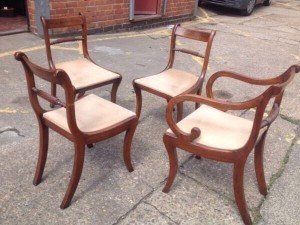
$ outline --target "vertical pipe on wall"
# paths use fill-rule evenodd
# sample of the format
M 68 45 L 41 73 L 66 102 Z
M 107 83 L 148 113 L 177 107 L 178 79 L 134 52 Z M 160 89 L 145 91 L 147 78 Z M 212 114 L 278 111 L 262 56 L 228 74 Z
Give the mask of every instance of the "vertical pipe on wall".
M 41 22 L 40 17 L 43 16 L 47 18 L 50 18 L 50 0 L 34 0 L 35 13 L 35 17 L 37 32 L 39 36 L 43 36 L 43 30 Z
M 199 0 L 195 0 L 195 5 L 194 12 L 194 16 L 197 16 L 198 8 L 198 4 Z
M 25 5 L 26 15 L 27 26 L 27 30 L 30 31 L 30 24 L 31 26 L 30 22 L 29 15 L 30 17 L 28 7 L 28 1 L 25 1 Z
M 163 5 L 163 15 L 167 14 L 166 13 L 167 5 L 167 0 L 164 0 Z
M 129 16 L 129 20 L 133 20 L 134 18 L 134 12 L 135 4 L 135 0 L 130 0 L 130 9 Z

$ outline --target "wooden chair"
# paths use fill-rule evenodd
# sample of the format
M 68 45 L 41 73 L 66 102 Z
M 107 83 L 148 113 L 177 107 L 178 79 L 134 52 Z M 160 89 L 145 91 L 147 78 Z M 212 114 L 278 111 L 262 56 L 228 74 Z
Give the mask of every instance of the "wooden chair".
M 70 181 L 63 200 L 60 207 L 63 209 L 69 206 L 78 184 L 82 171 L 84 161 L 85 149 L 85 145 L 98 142 L 116 135 L 126 130 L 123 154 L 126 167 L 131 172 L 133 169 L 130 158 L 130 151 L 132 139 L 138 122 L 136 115 L 132 112 L 113 103 L 96 96 L 92 94 L 85 96 L 74 102 L 75 96 L 71 80 L 65 71 L 61 70 L 52 70 L 44 69 L 30 62 L 26 55 L 20 51 L 14 54 L 17 61 L 21 61 L 23 65 L 25 72 L 30 102 L 38 120 L 40 137 L 38 161 L 33 183 L 34 185 L 38 185 L 41 181 L 47 157 L 48 145 L 49 127 L 74 143 L 75 148 L 74 165 Z M 35 82 L 35 76 L 40 78 L 55 85 L 60 85 L 64 90 L 66 103 L 64 103 L 57 98 L 37 88 Z M 53 104 L 61 106 L 59 108 L 51 111 L 47 111 L 41 107 L 38 97 L 44 99 Z
M 122 79 L 121 75 L 115 72 L 110 71 L 99 66 L 91 59 L 88 52 L 87 41 L 87 28 L 86 19 L 84 15 L 80 14 L 81 15 L 66 18 L 48 19 L 41 17 L 44 33 L 45 44 L 47 56 L 48 64 L 51 69 L 62 69 L 67 72 L 74 87 L 75 87 L 75 92 L 79 94 L 79 97 L 83 95 L 85 91 L 97 88 L 105 85 L 112 84 L 111 101 L 115 103 L 118 87 Z M 82 50 L 84 58 L 76 60 L 64 62 L 56 64 L 53 62 L 51 49 L 51 45 L 59 44 L 66 42 L 75 42 L 80 40 L 82 43 Z M 77 27 L 75 26 L 81 26 L 82 30 L 81 33 L 81 37 L 70 37 L 60 38 L 53 41 L 50 40 L 49 29 Z M 56 97 L 56 85 L 52 83 L 51 88 L 51 95 Z
M 171 98 L 181 94 L 194 93 L 201 94 L 201 91 L 207 68 L 209 60 L 210 52 L 214 36 L 215 36 L 215 31 L 208 32 L 206 31 L 194 30 L 183 28 L 178 24 L 174 26 L 171 39 L 171 44 L 170 48 L 169 61 L 165 69 L 159 74 L 143 78 L 136 79 L 133 81 L 133 85 L 136 95 L 137 102 L 136 111 L 138 119 L 140 116 L 142 104 L 142 97 L 141 90 L 143 90 L 164 98 L 169 102 Z M 175 52 L 179 52 L 189 54 L 198 57 L 203 58 L 204 60 L 201 73 L 199 77 L 195 75 L 181 70 L 173 69 L 173 67 L 175 56 Z M 176 48 L 176 38 L 177 36 L 186 38 L 207 43 L 205 53 L 204 55 L 198 52 L 183 48 Z M 177 109 L 177 120 L 181 119 L 183 115 L 183 104 L 178 104 Z
M 234 164 L 233 177 L 233 182 L 235 199 L 240 213 L 245 224 L 252 224 L 250 216 L 248 212 L 244 194 L 243 178 L 245 164 L 248 156 L 254 147 L 255 165 L 255 170 L 260 193 L 263 195 L 267 195 L 267 188 L 264 175 L 263 162 L 263 155 L 265 139 L 270 126 L 279 114 L 280 106 L 285 88 L 293 79 L 296 73 L 300 72 L 300 65 L 294 65 L 281 75 L 277 77 L 269 79 L 256 79 L 248 77 L 235 73 L 223 71 L 218 72 L 211 76 L 206 87 L 207 94 L 208 98 L 195 95 L 183 95 L 175 97 L 169 102 L 166 112 L 166 119 L 170 128 L 166 132 L 163 138 L 165 146 L 169 156 L 170 164 L 170 170 L 168 179 L 162 192 L 169 192 L 177 171 L 177 158 L 176 147 L 192 153 L 198 156 L 207 158 L 218 161 Z M 260 95 L 253 99 L 243 102 L 227 102 L 214 99 L 212 88 L 214 81 L 221 77 L 231 78 L 254 85 L 265 85 L 271 86 Z M 203 104 L 198 109 L 176 124 L 173 120 L 172 115 L 172 111 L 174 106 L 185 101 L 190 101 Z M 226 113 L 227 110 L 242 110 L 254 108 L 256 109 L 253 121 L 242 118 Z M 265 119 L 264 114 L 267 104 L 274 99 L 273 107 Z

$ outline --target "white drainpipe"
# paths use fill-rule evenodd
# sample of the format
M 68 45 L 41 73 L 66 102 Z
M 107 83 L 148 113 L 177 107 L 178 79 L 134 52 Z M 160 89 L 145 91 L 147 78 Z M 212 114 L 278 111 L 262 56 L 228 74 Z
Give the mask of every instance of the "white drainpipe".
M 129 20 L 133 20 L 134 18 L 134 12 L 135 4 L 135 0 L 130 0 L 130 5 L 129 16 Z

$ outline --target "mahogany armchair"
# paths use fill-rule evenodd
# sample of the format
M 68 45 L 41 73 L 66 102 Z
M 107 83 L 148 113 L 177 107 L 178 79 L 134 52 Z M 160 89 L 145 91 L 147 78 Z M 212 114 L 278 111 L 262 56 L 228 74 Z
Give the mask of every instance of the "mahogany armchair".
M 197 156 L 234 164 L 233 177 L 234 194 L 238 209 L 245 224 L 252 224 L 247 208 L 244 192 L 243 180 L 245 163 L 250 152 L 254 149 L 254 156 L 255 169 L 259 190 L 262 195 L 267 195 L 267 188 L 264 175 L 263 162 L 263 155 L 265 139 L 270 126 L 279 114 L 280 106 L 285 88 L 293 79 L 296 73 L 300 72 L 300 65 L 294 65 L 281 75 L 274 78 L 260 80 L 244 76 L 236 73 L 221 71 L 214 74 L 208 81 L 206 88 L 208 98 L 195 95 L 183 95 L 173 98 L 168 104 L 166 111 L 166 119 L 170 129 L 167 130 L 163 138 L 170 162 L 170 166 L 169 177 L 162 192 L 168 193 L 175 178 L 178 166 L 177 159 L 176 146 Z M 226 102 L 214 98 L 212 88 L 215 81 L 221 77 L 225 77 L 234 79 L 254 85 L 261 85 L 270 86 L 264 92 L 257 97 L 244 102 Z M 176 124 L 173 120 L 172 115 L 172 111 L 175 105 L 186 101 L 201 103 L 201 107 Z M 244 110 L 252 108 L 256 109 L 253 121 L 226 113 L 227 110 Z M 264 114 L 267 104 L 274 99 L 272 109 L 264 119 Z
M 92 94 L 84 96 L 75 102 L 75 98 L 74 87 L 68 74 L 62 70 L 52 70 L 42 68 L 30 62 L 26 55 L 21 52 L 15 52 L 15 59 L 21 62 L 25 71 L 30 102 L 38 120 L 40 137 L 38 161 L 33 183 L 34 185 L 38 185 L 41 181 L 47 157 L 48 146 L 49 128 L 57 132 L 74 143 L 75 150 L 73 170 L 69 184 L 63 200 L 60 207 L 63 209 L 68 207 L 74 194 L 81 176 L 84 161 L 85 151 L 85 145 L 95 143 L 107 139 L 120 133 L 126 131 L 123 150 L 123 154 L 126 167 L 131 173 L 133 170 L 130 157 L 131 142 L 138 122 L 137 116 L 134 113 L 111 102 Z M 35 76 L 53 84 L 62 86 L 65 94 L 66 103 L 64 103 L 54 96 L 44 91 L 37 88 L 35 82 Z M 42 108 L 39 102 L 39 97 L 53 104 L 61 106 L 49 112 Z
M 88 52 L 87 41 L 87 25 L 85 16 L 81 14 L 77 16 L 70 17 L 64 18 L 48 19 L 41 17 L 43 27 L 45 43 L 47 58 L 50 69 L 62 69 L 67 72 L 73 85 L 75 88 L 75 92 L 79 94 L 78 97 L 82 96 L 85 91 L 97 88 L 105 85 L 112 84 L 111 101 L 115 103 L 118 87 L 123 77 L 119 74 L 103 68 L 97 65 L 90 57 Z M 75 42 L 80 40 L 82 44 L 82 51 L 84 58 L 55 64 L 52 57 L 51 45 L 61 44 L 67 42 Z M 50 29 L 75 27 L 81 26 L 81 37 L 69 37 L 61 38 L 51 41 L 49 31 Z M 52 83 L 51 86 L 51 95 L 56 97 L 56 85 Z M 51 104 L 52 108 L 55 105 Z
M 194 93 L 201 94 L 202 87 L 206 73 L 208 65 L 211 48 L 215 34 L 215 31 L 208 32 L 206 31 L 186 29 L 178 24 L 174 26 L 172 33 L 170 49 L 169 59 L 168 63 L 166 67 L 161 73 L 143 78 L 138 78 L 133 81 L 133 85 L 136 95 L 136 113 L 138 118 L 140 117 L 142 105 L 142 98 L 141 89 L 166 99 L 168 103 L 171 98 L 181 94 L 185 94 Z M 203 64 L 201 73 L 199 77 L 193 74 L 183 71 L 175 69 L 173 67 L 175 56 L 175 52 L 179 52 L 191 55 L 197 57 L 203 58 Z M 176 48 L 176 38 L 177 36 L 206 43 L 206 49 L 204 55 L 196 51 L 191 50 L 183 48 Z M 177 104 L 177 121 L 181 120 L 183 115 L 183 104 Z

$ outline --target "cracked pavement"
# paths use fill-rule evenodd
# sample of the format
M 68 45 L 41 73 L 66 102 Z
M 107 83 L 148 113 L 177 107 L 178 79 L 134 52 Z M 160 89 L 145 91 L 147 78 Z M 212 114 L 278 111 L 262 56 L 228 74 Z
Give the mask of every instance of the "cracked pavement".
M 0 128 L 0 224 L 105 224 L 125 225 L 130 224 L 189 225 L 212 224 L 243 224 L 234 201 L 232 183 L 232 165 L 205 159 L 198 160 L 189 154 L 178 149 L 180 169 L 170 193 L 166 194 L 162 192 L 168 172 L 168 158 L 161 138 L 167 127 L 164 117 L 166 102 L 155 96 L 145 93 L 141 118 L 132 144 L 132 155 L 135 172 L 128 173 L 123 162 L 122 153 L 123 134 L 96 144 L 93 148 L 86 150 L 85 164 L 80 182 L 70 207 L 65 210 L 60 210 L 59 206 L 67 186 L 73 163 L 73 145 L 54 132 L 50 132 L 49 153 L 42 183 L 36 187 L 32 185 L 38 149 L 38 129 L 37 122 L 28 100 L 24 73 L 20 64 L 14 60 L 13 53 L 18 50 L 22 50 L 37 64 L 47 66 L 43 40 L 29 33 L 0 37 Z M 286 0 L 277 0 L 270 7 L 258 6 L 250 17 L 238 16 L 236 11 L 219 7 L 205 6 L 199 8 L 197 20 L 183 23 L 185 27 L 217 30 L 211 53 L 207 77 L 220 70 L 229 70 L 259 78 L 275 76 L 286 70 L 289 66 L 300 62 L 300 1 Z M 291 225 L 299 224 L 300 218 L 300 174 L 300 112 L 299 108 L 300 96 L 299 88 L 300 77 L 296 76 L 294 82 L 287 88 L 279 117 L 269 130 L 265 148 L 265 172 L 268 188 L 268 194 L 266 198 L 260 195 L 257 187 L 252 153 L 249 157 L 245 171 L 245 194 L 254 224 Z M 98 64 L 122 74 L 123 79 L 118 92 L 117 103 L 130 110 L 135 111 L 135 97 L 131 83 L 134 78 L 146 76 L 160 72 L 166 66 L 169 50 L 170 30 L 167 26 L 162 28 L 125 33 L 90 35 L 88 41 L 90 55 Z M 224 79 L 216 84 L 216 93 L 218 97 L 234 101 L 248 99 L 260 93 L 263 89 Z M 80 44 L 63 44 L 54 49 L 56 62 L 60 62 L 81 57 Z M 179 55 L 175 62 L 176 67 L 196 74 L 200 73 L 201 60 Z M 204 47 L 193 41 L 189 42 L 180 38 L 177 43 L 200 51 Z M 91 92 L 109 100 L 110 86 L 106 86 Z M 247 118 L 253 118 L 253 110 L 232 113 Z M 192 105 L 185 105 L 185 115 L 192 111 Z M 46 90 L 50 86 L 39 82 Z

